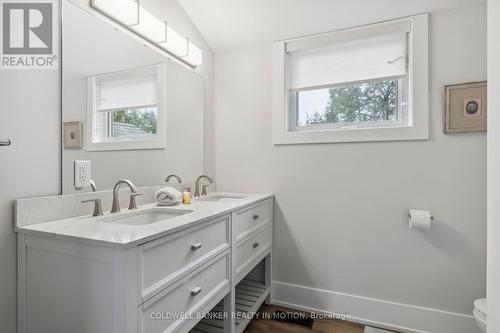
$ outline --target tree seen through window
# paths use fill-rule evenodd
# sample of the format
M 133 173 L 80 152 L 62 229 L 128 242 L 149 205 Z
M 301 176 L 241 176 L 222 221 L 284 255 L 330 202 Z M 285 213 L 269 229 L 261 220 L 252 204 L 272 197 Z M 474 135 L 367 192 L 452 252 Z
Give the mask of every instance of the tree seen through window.
M 316 110 L 306 115 L 306 124 L 309 125 L 333 123 L 354 122 L 369 122 L 392 121 L 398 119 L 398 80 L 389 80 L 370 83 L 364 83 L 347 86 L 330 88 L 328 91 L 328 100 L 324 108 L 323 112 Z

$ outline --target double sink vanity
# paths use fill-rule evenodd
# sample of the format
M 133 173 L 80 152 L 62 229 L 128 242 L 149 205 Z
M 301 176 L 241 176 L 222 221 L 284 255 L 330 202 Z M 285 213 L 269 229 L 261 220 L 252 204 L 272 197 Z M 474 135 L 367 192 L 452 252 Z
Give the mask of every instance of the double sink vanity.
M 95 7 L 97 1 L 79 0 L 63 0 L 61 4 L 62 18 L 62 90 L 61 195 L 17 200 L 15 209 L 18 240 L 18 333 L 89 333 L 242 332 L 251 316 L 270 295 L 272 241 L 273 237 L 273 195 L 262 194 L 214 192 L 211 178 L 203 175 L 208 167 L 205 110 L 212 100 L 205 77 L 208 72 L 200 53 L 196 65 L 189 62 L 193 48 L 188 35 L 178 43 L 187 47 L 179 55 L 170 53 L 130 31 Z M 153 202 L 155 193 L 166 185 L 137 187 L 129 181 L 118 179 L 132 179 L 136 185 L 159 184 L 164 180 L 181 192 L 191 192 L 186 189 L 195 187 L 193 203 L 168 207 L 158 206 Z M 164 176 L 174 170 L 181 175 Z
M 214 193 L 194 199 L 191 204 L 163 207 L 152 203 L 152 195 L 160 186 L 139 188 L 143 195 L 136 210 L 123 209 L 116 213 L 105 212 L 103 216 L 91 216 L 91 206 L 80 202 L 100 198 L 106 211 L 111 208 L 113 191 L 106 191 L 16 200 L 16 229 L 18 233 L 18 304 L 18 332 L 28 333 L 63 332 L 143 333 L 176 332 L 242 332 L 252 315 L 270 295 L 271 265 L 273 230 L 273 195 L 242 193 Z M 122 206 L 127 203 L 126 195 L 122 195 Z

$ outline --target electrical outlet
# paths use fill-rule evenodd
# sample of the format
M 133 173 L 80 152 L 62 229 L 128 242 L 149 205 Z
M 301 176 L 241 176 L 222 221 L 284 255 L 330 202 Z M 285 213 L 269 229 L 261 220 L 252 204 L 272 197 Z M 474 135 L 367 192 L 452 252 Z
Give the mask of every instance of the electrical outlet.
M 86 187 L 90 186 L 91 176 L 91 161 L 87 160 L 75 160 L 74 163 L 74 186 L 77 188 Z

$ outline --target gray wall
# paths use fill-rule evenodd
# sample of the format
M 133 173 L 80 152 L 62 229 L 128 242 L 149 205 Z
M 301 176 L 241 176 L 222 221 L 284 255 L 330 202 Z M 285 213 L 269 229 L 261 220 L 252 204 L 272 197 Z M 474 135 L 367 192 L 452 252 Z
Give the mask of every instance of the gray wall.
M 498 204 L 500 200 L 500 117 L 498 111 L 500 108 L 500 45 L 497 38 L 500 34 L 500 3 L 496 0 L 488 0 L 488 7 L 488 107 L 489 111 L 488 122 L 488 251 L 487 297 L 488 301 L 488 333 L 495 333 L 500 332 L 500 225 L 498 222 L 500 219 L 500 213 L 498 209 Z
M 430 91 L 431 139 L 427 141 L 273 146 L 271 131 L 272 107 L 272 50 L 269 44 L 215 54 L 215 161 L 218 190 L 253 191 L 267 191 L 276 194 L 275 261 L 274 280 L 293 284 L 471 315 L 473 299 L 485 296 L 486 252 L 486 137 L 483 133 L 452 135 L 443 135 L 444 84 L 486 80 L 486 5 L 479 5 L 431 13 L 430 34 Z M 409 208 L 429 209 L 438 220 L 430 232 L 409 231 L 407 217 Z
M 0 70 L 0 137 L 12 139 L 13 144 L 9 147 L 0 147 L 0 283 L 0 332 L 15 333 L 16 324 L 16 239 L 13 230 L 13 200 L 18 198 L 59 193 L 60 184 L 59 87 L 59 72 L 55 70 L 14 71 Z

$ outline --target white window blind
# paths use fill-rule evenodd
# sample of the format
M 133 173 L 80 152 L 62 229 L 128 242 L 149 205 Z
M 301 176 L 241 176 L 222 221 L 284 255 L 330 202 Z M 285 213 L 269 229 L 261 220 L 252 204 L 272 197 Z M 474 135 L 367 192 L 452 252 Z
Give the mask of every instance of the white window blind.
M 157 94 L 158 90 L 157 85 L 157 77 L 153 75 L 147 75 L 135 78 L 125 78 L 102 81 L 98 83 L 97 87 L 98 91 L 97 109 L 99 112 L 138 108 L 157 105 Z
M 347 83 L 368 81 L 383 78 L 403 78 L 407 73 L 408 34 L 410 30 L 409 22 L 395 24 L 384 25 L 374 29 L 359 28 L 354 30 L 336 32 L 331 34 L 290 41 L 286 43 L 286 48 L 289 73 L 289 90 L 303 90 Z

